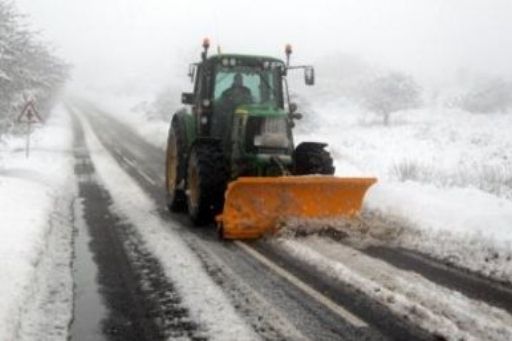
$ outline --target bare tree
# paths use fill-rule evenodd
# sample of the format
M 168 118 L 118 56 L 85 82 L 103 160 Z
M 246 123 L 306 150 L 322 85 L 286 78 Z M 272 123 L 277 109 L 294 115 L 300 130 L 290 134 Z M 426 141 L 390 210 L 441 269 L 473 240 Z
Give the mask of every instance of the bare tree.
M 384 125 L 389 125 L 390 115 L 395 112 L 418 107 L 420 103 L 421 90 L 412 77 L 398 72 L 389 72 L 387 74 L 370 79 L 362 86 L 361 93 L 361 97 L 362 103 L 366 108 L 383 116 L 383 121 Z
M 48 46 L 38 40 L 35 33 L 26 29 L 22 18 L 15 9 L 13 3 L 0 0 L 0 133 L 12 126 L 14 118 L 24 94 L 29 94 L 37 99 L 43 116 L 52 104 L 55 95 L 67 77 L 69 66 L 56 57 Z

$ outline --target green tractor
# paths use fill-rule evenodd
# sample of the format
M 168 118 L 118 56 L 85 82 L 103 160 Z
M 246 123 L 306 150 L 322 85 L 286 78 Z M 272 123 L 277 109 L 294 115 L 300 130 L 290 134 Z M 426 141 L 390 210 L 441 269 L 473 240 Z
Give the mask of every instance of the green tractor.
M 295 121 L 303 116 L 296 112 L 297 106 L 290 101 L 286 76 L 290 70 L 304 69 L 306 85 L 314 85 L 314 69 L 310 66 L 289 66 L 291 47 L 286 48 L 287 63 L 275 58 L 233 54 L 219 54 L 208 57 L 209 42 L 204 40 L 201 62 L 190 65 L 189 75 L 194 84 L 194 92 L 182 94 L 182 102 L 191 107 L 178 111 L 173 115 L 168 136 L 166 159 L 166 187 L 168 208 L 174 212 L 187 210 L 195 225 L 205 225 L 215 221 L 222 222 L 221 214 L 230 198 L 226 192 L 227 188 L 237 182 L 242 198 L 231 204 L 244 206 L 243 210 L 250 209 L 251 205 L 242 201 L 258 196 L 255 200 L 268 201 L 273 194 L 264 191 L 273 186 L 272 182 L 280 178 L 290 178 L 292 182 L 295 177 L 313 174 L 329 175 L 330 179 L 334 173 L 333 160 L 325 149 L 326 143 L 307 142 L 294 146 L 292 130 Z M 245 230 L 255 231 L 247 234 L 236 232 L 234 227 L 225 235 L 231 238 L 255 238 L 266 232 L 270 227 L 246 226 Z M 253 190 L 250 179 L 267 178 L 267 182 Z M 305 187 L 300 184 L 291 186 Z M 328 180 L 328 186 L 333 186 Z

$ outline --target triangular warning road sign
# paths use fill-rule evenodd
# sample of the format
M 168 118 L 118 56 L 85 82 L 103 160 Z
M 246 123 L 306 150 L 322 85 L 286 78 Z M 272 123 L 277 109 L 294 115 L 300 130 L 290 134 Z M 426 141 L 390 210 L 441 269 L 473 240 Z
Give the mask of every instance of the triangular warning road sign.
M 28 100 L 24 106 L 23 109 L 17 119 L 18 122 L 29 123 L 35 123 L 44 122 L 44 121 L 39 114 L 35 106 L 34 100 Z

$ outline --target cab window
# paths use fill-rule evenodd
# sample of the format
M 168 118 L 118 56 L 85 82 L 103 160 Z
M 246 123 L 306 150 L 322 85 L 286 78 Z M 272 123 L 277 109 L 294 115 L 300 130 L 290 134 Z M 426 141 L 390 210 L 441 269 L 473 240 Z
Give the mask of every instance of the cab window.
M 243 86 L 250 91 L 254 104 L 265 104 L 279 106 L 276 85 L 275 76 L 273 70 L 254 70 L 254 68 L 242 67 L 219 67 L 215 78 L 214 93 L 214 101 L 220 101 L 224 92 L 233 86 L 235 75 L 238 74 L 242 75 Z

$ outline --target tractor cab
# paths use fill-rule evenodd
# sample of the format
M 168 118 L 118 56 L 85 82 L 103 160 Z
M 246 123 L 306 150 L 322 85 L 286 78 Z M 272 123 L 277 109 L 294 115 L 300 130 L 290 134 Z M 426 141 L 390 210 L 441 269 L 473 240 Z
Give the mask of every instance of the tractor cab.
M 289 65 L 283 61 L 272 57 L 254 56 L 235 54 L 220 54 L 209 57 L 207 55 L 209 45 L 207 41 L 203 45 L 202 62 L 190 65 L 189 75 L 194 83 L 194 93 L 184 93 L 182 97 L 183 103 L 191 105 L 200 137 L 214 138 L 220 140 L 229 162 L 234 167 L 230 167 L 233 178 L 243 175 L 274 175 L 286 173 L 287 169 L 291 166 L 294 147 L 292 135 L 293 120 L 301 117 L 293 111 L 296 107 L 293 103 L 289 103 L 286 76 Z M 312 67 L 303 67 L 310 71 L 305 83 L 314 84 Z M 287 50 L 288 57 L 292 50 Z

